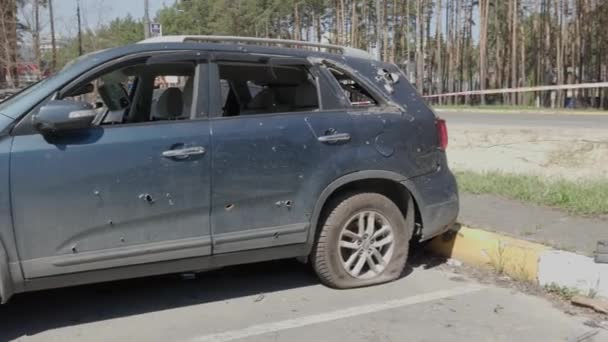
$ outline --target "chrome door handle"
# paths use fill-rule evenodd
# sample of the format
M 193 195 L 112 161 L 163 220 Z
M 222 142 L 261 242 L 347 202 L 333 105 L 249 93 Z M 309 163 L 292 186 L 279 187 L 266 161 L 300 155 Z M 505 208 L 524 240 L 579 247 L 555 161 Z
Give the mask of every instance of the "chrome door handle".
M 352 139 L 351 138 L 350 134 L 346 133 L 338 133 L 336 134 L 326 135 L 318 137 L 318 141 L 320 142 L 327 143 L 333 143 L 350 141 Z
M 191 156 L 197 155 L 201 155 L 205 154 L 206 151 L 204 147 L 197 146 L 195 147 L 191 147 L 180 149 L 169 150 L 162 152 L 162 156 L 166 158 L 179 159 L 185 159 Z

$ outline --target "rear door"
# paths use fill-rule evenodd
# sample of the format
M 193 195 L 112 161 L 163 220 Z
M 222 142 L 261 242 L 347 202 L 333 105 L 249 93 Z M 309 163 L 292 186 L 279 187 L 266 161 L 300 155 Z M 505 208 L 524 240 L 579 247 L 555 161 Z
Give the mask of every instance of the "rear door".
M 158 64 L 139 60 L 123 66 L 118 71 L 114 66 L 101 73 L 106 76 L 95 75 L 98 90 L 107 87 L 121 75 L 125 76 L 122 86 L 135 88 L 132 106 L 119 110 L 109 107 L 101 125 L 57 137 L 46 137 L 34 132 L 25 132 L 14 137 L 11 161 L 11 189 L 14 225 L 18 250 L 26 279 L 205 255 L 212 253 L 209 219 L 210 190 L 209 123 L 206 114 L 207 65 L 187 57 Z M 89 101 L 103 101 L 103 106 L 112 106 L 107 94 L 89 94 Z M 162 95 L 152 96 L 156 82 L 157 91 L 172 93 L 171 97 Z M 172 81 L 161 86 L 158 78 Z
M 321 87 L 318 72 L 305 61 L 279 60 L 259 62 L 234 57 L 229 60 L 218 61 L 210 66 L 211 90 L 217 89 L 218 93 L 209 97 L 218 100 L 211 107 L 214 116 L 211 120 L 213 171 L 211 224 L 214 238 L 214 254 L 234 251 L 302 243 L 308 240 L 312 211 L 319 193 L 339 173 L 349 171 L 341 168 L 343 163 L 333 156 L 340 156 L 348 161 L 352 130 L 349 117 L 333 96 L 327 96 L 328 101 L 320 101 Z

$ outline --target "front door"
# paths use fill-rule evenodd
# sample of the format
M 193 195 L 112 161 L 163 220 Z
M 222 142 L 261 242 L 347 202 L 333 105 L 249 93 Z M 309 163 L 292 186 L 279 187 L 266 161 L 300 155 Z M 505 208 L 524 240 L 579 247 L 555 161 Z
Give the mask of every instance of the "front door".
M 188 60 L 155 65 L 138 60 L 135 65 L 127 65 L 118 70 L 112 70 L 94 81 L 100 94 L 84 95 L 90 101 L 101 101 L 99 126 L 55 137 L 47 137 L 34 133 L 15 136 L 12 148 L 11 167 L 11 188 L 14 224 L 18 250 L 25 278 L 32 278 L 206 255 L 212 253 L 209 220 L 210 190 L 209 121 L 201 115 L 204 101 L 198 93 L 207 65 Z M 115 94 L 129 94 L 120 88 L 130 89 L 129 97 L 114 99 Z

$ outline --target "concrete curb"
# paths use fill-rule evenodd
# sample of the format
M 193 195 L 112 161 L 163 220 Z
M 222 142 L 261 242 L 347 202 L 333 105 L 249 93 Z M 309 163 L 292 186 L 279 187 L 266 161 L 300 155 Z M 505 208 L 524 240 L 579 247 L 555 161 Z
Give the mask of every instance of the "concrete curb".
M 474 266 L 493 268 L 496 272 L 503 273 L 515 279 L 529 281 L 543 286 L 553 284 L 563 287 L 578 289 L 581 294 L 608 297 L 608 264 L 596 264 L 592 258 L 564 251 L 555 250 L 547 246 L 504 235 L 466 227 L 461 227 L 456 231 L 451 231 L 432 240 L 427 248 L 433 253 L 448 258 L 453 258 Z

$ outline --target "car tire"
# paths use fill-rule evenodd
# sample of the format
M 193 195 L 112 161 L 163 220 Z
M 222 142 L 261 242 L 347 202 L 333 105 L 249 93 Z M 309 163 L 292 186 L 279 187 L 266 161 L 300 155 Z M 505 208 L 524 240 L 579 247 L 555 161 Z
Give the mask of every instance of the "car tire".
M 325 211 L 311 256 L 311 263 L 321 282 L 330 287 L 344 289 L 373 285 L 392 281 L 400 277 L 408 259 L 409 245 L 414 227 L 414 219 L 413 200 L 409 200 L 406 216 L 390 198 L 377 193 L 359 193 L 344 196 L 330 203 L 329 208 Z

